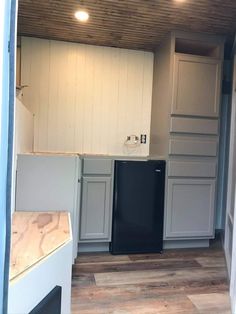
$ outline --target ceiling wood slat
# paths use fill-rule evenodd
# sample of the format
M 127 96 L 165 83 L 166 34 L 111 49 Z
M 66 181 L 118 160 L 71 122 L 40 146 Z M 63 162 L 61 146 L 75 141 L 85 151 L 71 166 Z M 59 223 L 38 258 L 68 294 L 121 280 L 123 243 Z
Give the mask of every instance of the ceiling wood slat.
M 59 0 L 19 0 L 18 25 L 18 34 L 20 35 L 82 43 L 133 49 L 154 50 L 171 30 L 180 30 L 200 32 L 211 34 L 225 35 L 230 40 L 233 36 L 236 29 L 236 0 L 188 0 L 180 3 L 174 0 Z M 88 22 L 83 24 L 77 21 L 74 16 L 74 12 L 79 9 L 85 9 L 90 13 L 90 18 Z

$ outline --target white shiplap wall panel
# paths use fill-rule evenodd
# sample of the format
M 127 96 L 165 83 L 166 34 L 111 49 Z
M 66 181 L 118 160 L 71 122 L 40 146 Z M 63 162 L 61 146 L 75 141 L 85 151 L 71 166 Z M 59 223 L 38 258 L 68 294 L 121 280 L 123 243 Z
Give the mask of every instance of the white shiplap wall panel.
M 20 99 L 16 98 L 15 103 L 15 108 L 14 131 L 14 145 L 13 150 L 14 150 L 13 154 L 12 175 L 12 190 L 11 203 L 12 209 L 11 207 L 11 212 L 15 211 L 15 200 L 16 178 L 17 155 L 23 153 L 31 153 L 33 150 L 33 146 L 34 120 L 33 115 L 23 104 Z
M 153 64 L 153 54 L 148 52 L 62 42 L 22 37 L 22 69 L 21 77 L 22 83 L 29 86 L 24 92 L 23 100 L 27 107 L 35 114 L 34 151 L 74 152 L 100 154 L 128 154 L 149 155 L 149 147 L 150 123 L 152 88 Z M 147 144 L 143 145 L 136 149 L 127 151 L 123 145 L 126 137 L 131 134 L 147 134 Z

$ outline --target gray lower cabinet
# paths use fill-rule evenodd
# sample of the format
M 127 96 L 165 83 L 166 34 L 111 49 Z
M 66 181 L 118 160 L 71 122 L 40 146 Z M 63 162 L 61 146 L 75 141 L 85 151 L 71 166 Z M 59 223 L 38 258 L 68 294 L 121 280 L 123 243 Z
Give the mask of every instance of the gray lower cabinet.
M 82 178 L 82 194 L 81 217 L 80 240 L 99 240 L 110 241 L 110 232 L 111 210 L 111 177 L 91 177 L 87 176 Z
M 87 157 L 83 159 L 82 182 L 82 194 L 80 212 L 79 242 L 89 243 L 108 242 L 111 240 L 112 210 L 113 188 L 113 169 L 114 163 L 112 159 L 106 158 Z
M 215 179 L 168 179 L 167 204 L 168 210 L 166 214 L 166 238 L 180 238 L 184 239 L 191 238 L 206 238 L 213 237 L 214 233 L 214 214 L 215 192 Z

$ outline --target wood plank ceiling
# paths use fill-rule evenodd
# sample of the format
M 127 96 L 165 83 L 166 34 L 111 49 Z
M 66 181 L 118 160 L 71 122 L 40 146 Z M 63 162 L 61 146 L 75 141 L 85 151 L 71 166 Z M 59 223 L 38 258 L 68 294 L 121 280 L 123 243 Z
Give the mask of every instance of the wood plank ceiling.
M 18 31 L 19 35 L 31 36 L 45 38 L 90 44 L 134 49 L 153 50 L 157 47 L 170 30 L 181 30 L 202 32 L 212 34 L 226 35 L 228 39 L 232 37 L 236 29 L 236 0 L 178 0 L 76 0 L 19 0 Z M 74 12 L 80 9 L 84 9 L 89 12 L 90 18 L 86 23 L 82 23 L 76 20 L 74 16 Z

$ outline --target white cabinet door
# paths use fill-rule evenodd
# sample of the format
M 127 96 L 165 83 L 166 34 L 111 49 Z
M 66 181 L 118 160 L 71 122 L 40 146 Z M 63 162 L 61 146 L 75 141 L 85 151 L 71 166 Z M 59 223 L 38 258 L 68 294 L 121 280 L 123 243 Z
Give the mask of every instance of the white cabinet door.
M 213 236 L 214 220 L 215 186 L 215 180 L 191 179 L 168 179 L 168 197 L 167 202 L 166 225 L 166 238 L 184 238 L 209 237 Z
M 218 117 L 219 111 L 220 88 L 221 84 L 221 60 L 204 57 L 191 56 L 182 54 L 175 54 L 174 77 L 174 81 L 172 103 L 172 114 L 212 117 Z
M 82 188 L 81 220 L 80 225 L 80 241 L 93 240 L 100 240 L 109 241 L 111 236 L 110 232 L 111 216 L 111 177 L 92 177 L 83 177 Z

